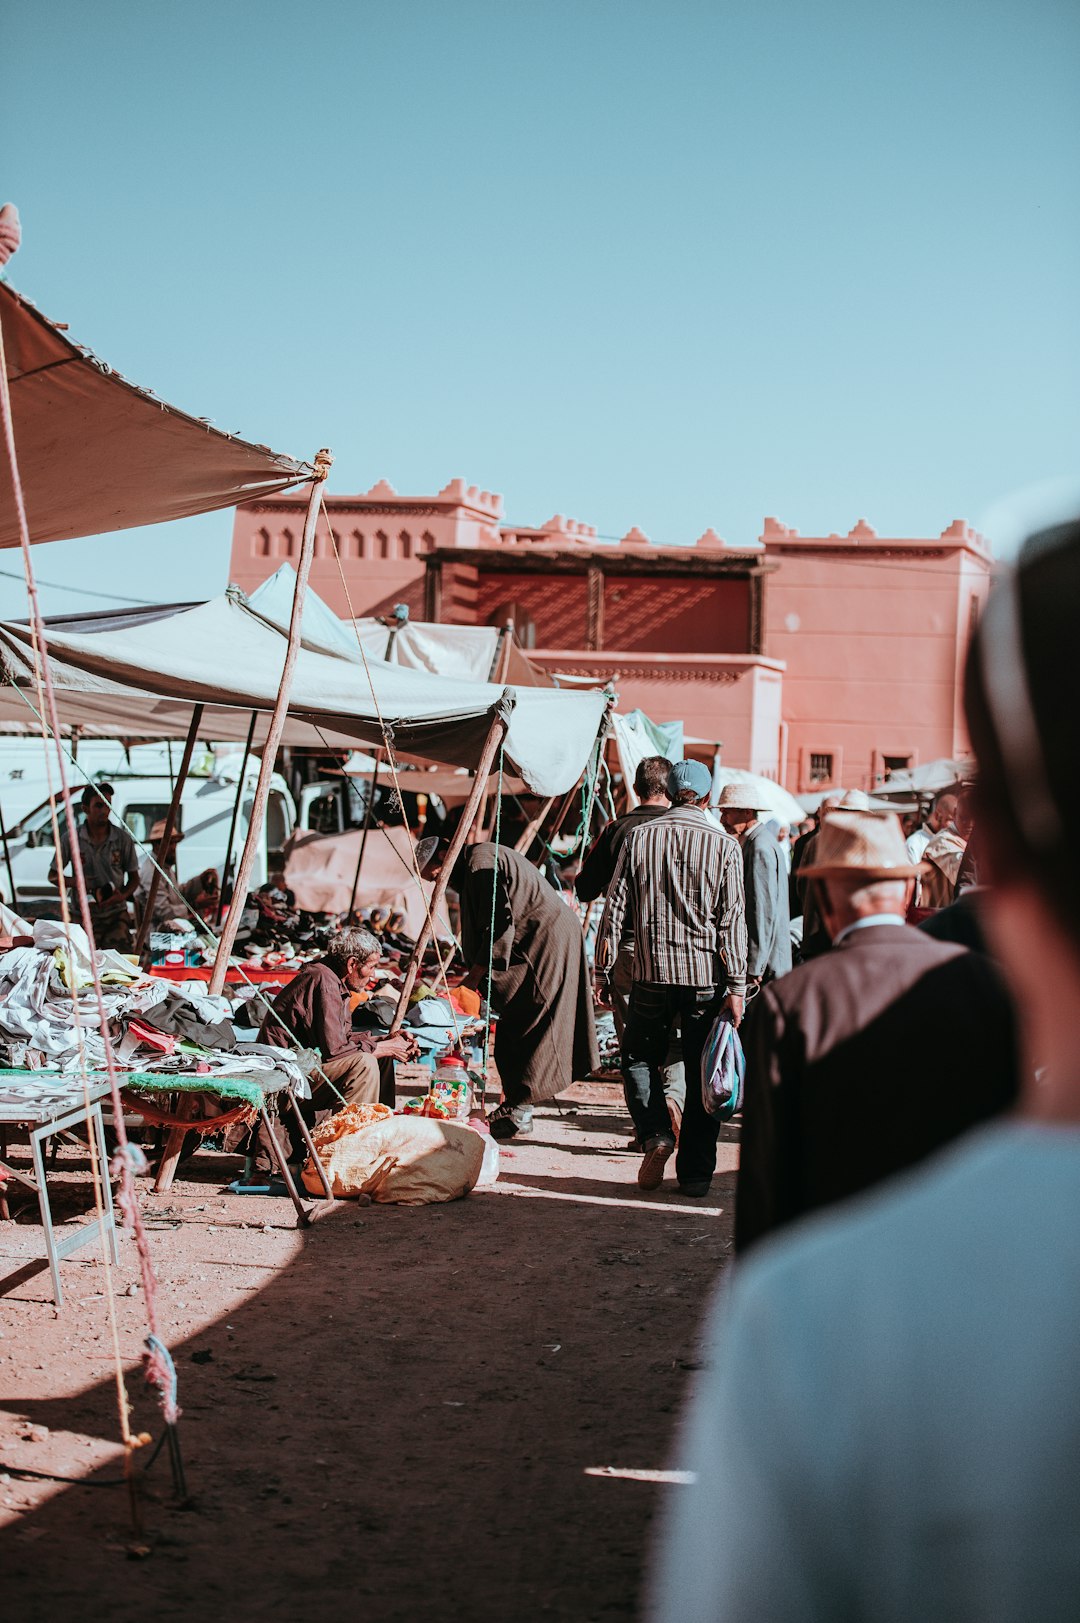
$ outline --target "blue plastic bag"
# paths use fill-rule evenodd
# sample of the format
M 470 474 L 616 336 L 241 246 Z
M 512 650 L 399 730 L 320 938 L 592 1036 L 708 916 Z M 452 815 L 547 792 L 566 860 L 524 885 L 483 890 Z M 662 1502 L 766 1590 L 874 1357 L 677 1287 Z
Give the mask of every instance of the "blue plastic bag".
M 726 1011 L 717 1016 L 702 1053 L 701 1070 L 702 1104 L 708 1116 L 717 1121 L 729 1121 L 742 1106 L 745 1074 L 745 1057 L 737 1031 Z

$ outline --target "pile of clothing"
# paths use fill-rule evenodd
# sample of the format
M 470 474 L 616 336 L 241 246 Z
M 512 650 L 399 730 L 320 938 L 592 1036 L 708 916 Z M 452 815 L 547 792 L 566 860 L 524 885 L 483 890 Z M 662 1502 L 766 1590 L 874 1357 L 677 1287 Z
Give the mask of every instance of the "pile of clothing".
M 198 985 L 178 987 L 140 972 L 129 959 L 114 952 L 98 952 L 96 962 L 103 993 L 104 1014 L 114 1052 L 124 1070 L 184 1077 L 206 1077 L 208 1090 L 213 1090 L 215 1077 L 263 1079 L 290 1080 L 301 1098 L 310 1096 L 308 1078 L 317 1057 L 239 1040 L 229 1000 L 208 997 Z M 105 1045 L 88 938 L 81 928 L 44 920 L 34 925 L 34 946 L 17 946 L 0 956 L 0 1065 L 19 1070 L 55 1069 L 63 1073 L 82 1071 L 83 1057 L 93 1071 L 105 1067 Z

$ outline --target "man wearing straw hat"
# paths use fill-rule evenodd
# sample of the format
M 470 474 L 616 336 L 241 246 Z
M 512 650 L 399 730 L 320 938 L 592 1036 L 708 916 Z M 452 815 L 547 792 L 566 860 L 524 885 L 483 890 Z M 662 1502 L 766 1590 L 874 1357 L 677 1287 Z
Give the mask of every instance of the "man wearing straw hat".
M 787 868 L 773 827 L 758 820 L 760 812 L 771 812 L 771 808 L 761 804 L 761 791 L 749 780 L 735 779 L 724 785 L 715 809 L 725 830 L 739 842 L 743 854 L 745 913 L 747 937 L 747 995 L 752 996 L 761 985 L 791 971 L 792 958 Z
M 920 1161 L 971 1127 L 1012 1106 L 1019 1082 L 1012 1006 L 994 967 L 983 957 L 909 927 L 904 921 L 921 864 L 910 862 L 897 816 L 839 808 L 826 816 L 810 863 L 801 872 L 815 883 L 832 950 L 761 990 L 743 1026 L 747 1071 L 736 1203 L 736 1250 L 804 1214 L 850 1196 Z

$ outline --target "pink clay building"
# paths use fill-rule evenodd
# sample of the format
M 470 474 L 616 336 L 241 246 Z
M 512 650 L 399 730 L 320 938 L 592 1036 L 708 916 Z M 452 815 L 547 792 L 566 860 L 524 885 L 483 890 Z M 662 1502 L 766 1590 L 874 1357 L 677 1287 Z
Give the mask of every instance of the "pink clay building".
M 884 539 L 861 519 L 846 536 L 806 537 L 768 517 L 758 542 L 732 547 L 710 529 L 686 547 L 655 546 L 635 527 L 617 543 L 599 541 L 594 528 L 558 515 L 534 530 L 506 526 L 501 497 L 454 479 L 435 496 L 402 497 L 383 481 L 359 497 L 327 497 L 338 549 L 319 525 L 311 585 L 340 615 L 387 615 L 402 601 L 414 617 L 460 624 L 513 624 L 534 661 L 568 677 L 614 680 L 621 710 L 639 707 L 656 720 L 683 720 L 687 738 L 721 746 L 723 763 L 777 778 L 796 794 L 840 785 L 873 788 L 889 769 L 967 753 L 961 709 L 961 674 L 967 643 L 988 589 L 993 562 L 983 538 L 959 519 L 933 539 Z M 237 509 L 230 578 L 248 591 L 298 552 L 305 500 L 301 492 Z

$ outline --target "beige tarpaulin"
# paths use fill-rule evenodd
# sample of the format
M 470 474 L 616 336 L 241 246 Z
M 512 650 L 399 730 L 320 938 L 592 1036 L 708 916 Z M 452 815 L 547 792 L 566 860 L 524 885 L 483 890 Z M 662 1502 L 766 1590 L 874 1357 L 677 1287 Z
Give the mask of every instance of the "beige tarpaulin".
M 298 908 L 320 912 L 343 912 L 351 903 L 363 831 L 357 829 L 340 834 L 323 836 L 299 829 L 291 838 L 285 852 L 286 885 L 294 892 Z M 397 826 L 387 829 L 371 828 L 363 854 L 363 863 L 356 895 L 363 908 L 376 906 L 405 914 L 404 932 L 415 939 L 425 919 L 425 896 L 430 896 L 431 885 L 416 879 L 413 869 L 414 840 L 408 829 Z
M 309 465 L 231 436 L 168 405 L 124 380 L 88 351 L 72 342 L 8 285 L 0 281 L 0 310 L 20 475 L 26 501 L 32 543 L 99 534 L 220 509 L 303 482 L 313 472 Z M 19 540 L 11 478 L 6 466 L 0 474 L 0 547 L 15 547 Z
M 108 716 L 112 717 L 111 736 L 166 736 L 187 730 L 191 704 L 204 703 L 203 735 L 217 740 L 244 739 L 251 710 L 270 711 L 280 686 L 283 634 L 249 607 L 241 594 L 232 591 L 195 608 L 125 616 L 125 624 L 108 632 L 49 632 L 50 661 L 62 726 L 93 726 L 101 737 Z M 370 659 L 367 669 L 342 658 L 302 648 L 297 659 L 289 703 L 291 717 L 337 743 L 339 735 L 377 747 L 385 742 L 384 724 L 401 753 L 448 765 L 476 769 L 496 713 L 507 717 L 506 765 L 532 792 L 545 796 L 565 793 L 585 771 L 601 728 L 606 729 L 608 701 L 603 691 L 569 692 L 456 681 Z M 0 684 L 0 724 L 26 728 L 28 710 L 15 688 L 34 698 L 32 637 L 26 624 L 0 623 L 0 659 L 7 681 Z

